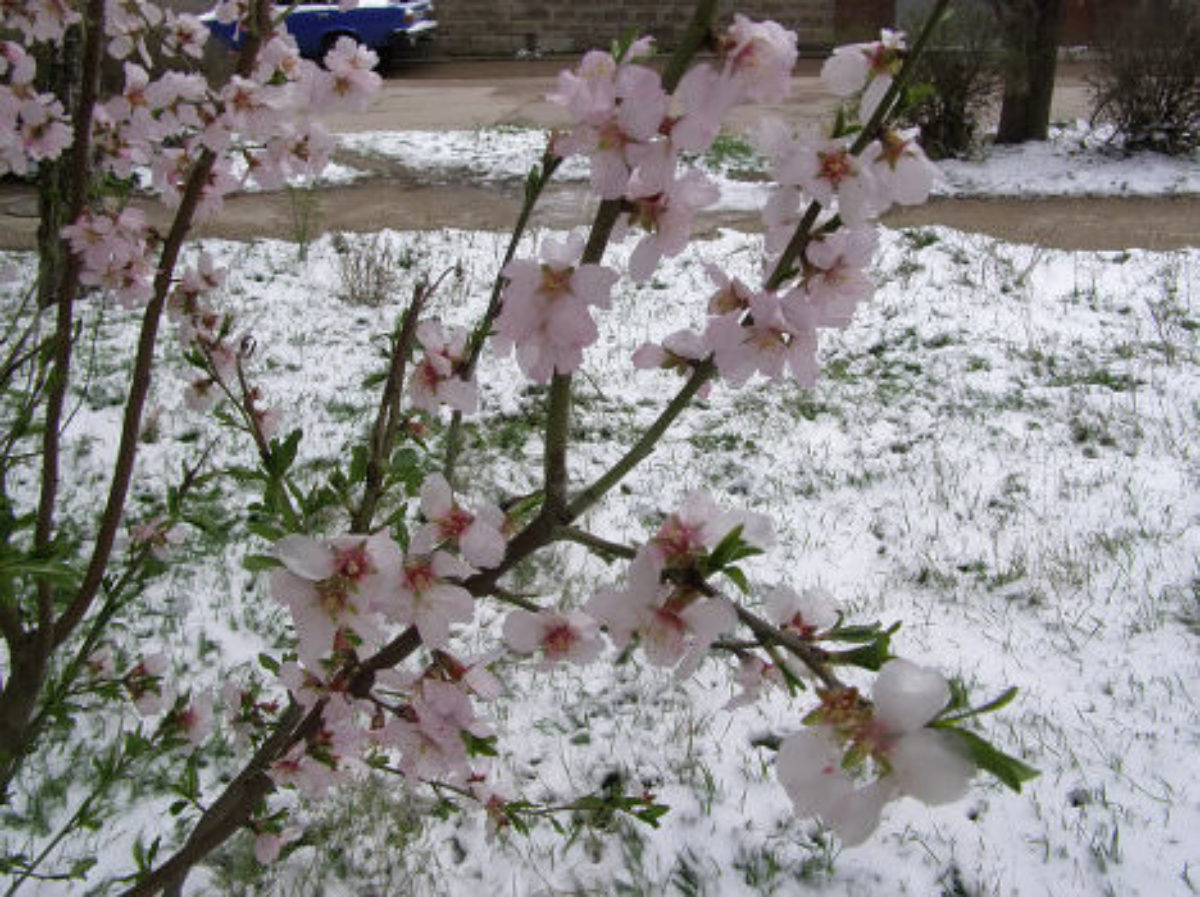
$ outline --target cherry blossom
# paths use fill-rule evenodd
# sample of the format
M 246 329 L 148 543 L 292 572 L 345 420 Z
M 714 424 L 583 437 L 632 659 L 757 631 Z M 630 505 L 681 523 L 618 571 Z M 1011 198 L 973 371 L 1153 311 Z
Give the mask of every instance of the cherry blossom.
M 424 644 L 431 648 L 444 647 L 449 640 L 451 623 L 468 622 L 473 616 L 474 600 L 466 589 L 452 581 L 471 575 L 475 570 L 443 550 L 431 553 L 410 553 L 404 559 L 400 583 L 385 600 L 381 600 L 377 606 L 390 619 L 405 625 L 416 625 Z
M 691 170 L 661 191 L 656 185 L 642 185 L 636 172 L 631 180 L 629 192 L 633 208 L 629 214 L 630 220 L 649 232 L 634 249 L 630 257 L 629 272 L 633 281 L 644 281 L 650 277 L 662 256 L 675 256 L 684 250 L 690 237 L 693 218 L 698 210 L 713 204 L 719 199 L 719 188 L 700 171 Z
M 413 407 L 433 413 L 442 405 L 447 405 L 465 414 L 475 413 L 478 405 L 478 388 L 474 381 L 465 380 L 457 374 L 466 358 L 467 331 L 462 328 L 444 328 L 439 321 L 429 320 L 421 323 L 416 330 L 417 340 L 425 350 L 425 355 L 416 365 L 409 381 L 408 394 Z
M 828 89 L 837 96 L 850 97 L 866 89 L 860 101 L 860 117 L 864 120 L 869 119 L 890 86 L 901 61 L 905 45 L 903 33 L 884 29 L 880 41 L 838 46 L 822 65 L 821 80 Z
M 796 34 L 773 21 L 755 22 L 740 14 L 735 14 L 733 22 L 722 39 L 725 70 L 739 86 L 743 96 L 753 102 L 776 102 L 783 99 L 789 93 L 791 74 L 797 58 Z
M 599 656 L 603 646 L 597 621 L 584 612 L 570 611 L 564 614 L 547 611 L 533 612 L 517 608 L 506 617 L 503 627 L 503 638 L 512 651 L 522 654 L 541 652 L 547 662 L 564 661 L 581 664 L 589 663 Z
M 386 533 L 381 532 L 369 537 L 340 537 L 327 544 L 303 535 L 288 535 L 276 543 L 276 556 L 284 563 L 284 568 L 272 570 L 270 579 L 271 595 L 290 609 L 299 639 L 299 654 L 308 666 L 315 668 L 334 646 L 339 632 L 348 631 L 357 638 L 372 643 L 377 642 L 380 634 L 375 614 L 379 607 L 391 599 L 399 585 L 401 573 L 401 550 Z
M 442 543 L 449 543 L 456 546 L 468 564 L 478 568 L 493 568 L 504 559 L 506 541 L 502 533 L 505 523 L 504 514 L 494 505 L 484 502 L 474 514 L 455 503 L 449 484 L 441 474 L 432 474 L 423 482 L 421 489 L 421 511 L 429 522 L 420 528 L 413 537 L 410 548 L 416 554 L 427 554 Z
M 502 354 L 515 345 L 518 362 L 523 372 L 535 382 L 547 382 L 553 373 L 570 374 L 582 364 L 582 349 L 595 341 L 598 333 L 588 309 L 592 306 L 608 308 L 611 288 L 619 278 L 614 270 L 595 264 L 576 264 L 582 256 L 584 245 L 581 235 L 572 235 L 561 241 L 546 237 L 541 246 L 541 263 L 514 259 L 501 272 L 507 280 L 501 311 L 496 320 L 497 348 Z
M 839 610 L 835 599 L 827 590 L 818 587 L 805 589 L 798 592 L 786 586 L 781 586 L 768 591 L 765 601 L 766 615 L 772 622 L 805 638 L 810 638 L 835 626 L 839 619 Z
M 663 566 L 656 551 L 647 546 L 639 552 L 629 566 L 626 589 L 605 589 L 594 595 L 584 606 L 583 611 L 606 625 L 609 637 L 617 647 L 624 647 L 637 634 L 648 661 L 656 666 L 675 667 L 677 678 L 684 678 L 694 672 L 714 641 L 736 625 L 736 616 L 732 606 L 725 599 L 700 596 L 690 590 L 663 581 Z
M 870 704 L 860 699 L 854 689 L 822 693 L 822 708 L 813 715 L 818 725 L 784 740 L 777 762 L 777 774 L 800 814 L 820 816 L 849 845 L 864 841 L 877 825 L 883 804 L 906 794 L 932 806 L 955 801 L 964 794 L 975 769 L 962 743 L 951 733 L 927 727 L 950 702 L 950 684 L 937 672 L 902 659 L 893 659 L 882 667 L 874 685 Z M 870 762 L 878 777 L 860 786 L 864 761 Z M 848 749 L 853 762 L 848 765 L 843 756 Z
M 880 195 L 888 201 L 905 205 L 917 205 L 926 202 L 938 172 L 916 141 L 918 129 L 901 131 L 887 130 L 881 135 L 880 142 L 881 149 L 873 163 L 872 170 L 880 189 Z
M 849 143 L 843 140 L 826 139 L 799 143 L 790 158 L 779 167 L 778 176 L 782 184 L 802 187 L 807 194 L 827 208 L 832 207 L 836 196 L 838 212 L 847 225 L 855 226 L 878 214 L 880 201 L 871 163 L 879 151 L 878 142 L 871 144 L 859 155 L 851 154 Z
M 756 701 L 765 687 L 783 688 L 785 683 L 783 675 L 778 667 L 763 660 L 755 654 L 745 654 L 739 658 L 738 668 L 732 679 L 742 690 L 727 702 L 723 709 L 730 710 L 750 704 Z

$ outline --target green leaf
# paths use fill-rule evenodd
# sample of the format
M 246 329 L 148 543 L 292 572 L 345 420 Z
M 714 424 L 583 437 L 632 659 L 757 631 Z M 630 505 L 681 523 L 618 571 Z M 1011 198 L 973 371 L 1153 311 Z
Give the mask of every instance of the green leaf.
M 708 575 L 720 572 L 726 567 L 744 558 L 754 556 L 762 553 L 760 549 L 753 547 L 742 539 L 743 525 L 738 525 L 725 536 L 709 554 L 703 566 L 703 572 Z
M 269 672 L 275 675 L 279 674 L 280 664 L 276 659 L 265 653 L 260 653 L 257 658 L 260 665 Z
M 497 736 L 479 737 L 462 730 L 461 735 L 470 756 L 486 756 L 495 757 L 499 756 L 496 746 Z
M 1018 693 L 1018 688 L 1014 686 L 1009 688 L 996 698 L 976 708 L 971 708 L 960 713 L 948 714 L 935 721 L 933 725 L 942 725 L 948 728 L 954 723 L 984 714 L 998 711 L 1012 702 Z M 959 686 L 954 692 L 954 699 L 951 703 L 951 709 L 967 705 L 965 690 Z
M 303 434 L 302 428 L 293 429 L 283 440 L 275 439 L 270 442 L 270 472 L 278 477 L 284 475 L 294 463 Z
M 259 572 L 283 566 L 279 559 L 271 555 L 259 554 L 252 554 L 244 557 L 242 561 L 242 565 L 244 569 L 250 572 Z
M 631 814 L 641 821 L 654 828 L 658 828 L 659 824 L 658 820 L 671 810 L 669 806 L 662 804 L 651 804 Z
M 872 642 L 880 635 L 881 625 L 876 622 L 871 624 L 850 626 L 838 626 L 822 635 L 822 639 L 851 643 L 865 643 Z
M 739 567 L 731 566 L 724 569 L 722 573 L 733 582 L 736 587 L 745 595 L 750 595 L 750 585 L 743 571 Z
M 829 661 L 836 664 L 851 665 L 877 672 L 891 657 L 890 648 L 890 634 L 882 633 L 871 643 L 855 649 L 841 652 L 833 652 L 829 654 Z
M 41 560 L 21 555 L 11 555 L 0 559 L 0 577 L 28 576 L 57 585 L 69 586 L 76 581 L 75 571 L 64 563 L 52 560 Z
M 365 480 L 368 464 L 368 453 L 366 447 L 362 445 L 355 445 L 352 451 L 352 457 L 349 472 L 349 481 L 352 483 L 359 483 Z
M 275 542 L 282 538 L 286 533 L 283 529 L 269 522 L 260 520 L 256 521 L 249 521 L 246 528 L 253 534 L 269 542 Z
M 947 732 L 959 738 L 966 748 L 972 760 L 978 768 L 990 773 L 1015 792 L 1021 793 L 1023 783 L 1039 776 L 1040 772 L 1022 761 L 999 750 L 977 734 L 963 729 L 951 727 L 943 727 L 938 730 Z

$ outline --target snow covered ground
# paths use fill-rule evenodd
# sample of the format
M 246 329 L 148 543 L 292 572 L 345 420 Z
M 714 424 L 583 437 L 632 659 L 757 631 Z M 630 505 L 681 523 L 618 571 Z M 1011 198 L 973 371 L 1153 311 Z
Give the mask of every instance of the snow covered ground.
M 809 703 L 776 694 L 732 713 L 722 708 L 732 694 L 728 665 L 713 659 L 683 685 L 634 659 L 552 672 L 504 662 L 496 669 L 511 693 L 488 710 L 501 737 L 493 777 L 506 795 L 559 804 L 613 783 L 671 805 L 658 830 L 594 813 L 569 844 L 546 823 L 489 841 L 481 812 L 437 814 L 427 791 L 376 778 L 306 812 L 310 842 L 251 886 L 250 837 L 242 836 L 191 885 L 194 893 L 366 894 L 506 894 L 1157 895 L 1193 893 L 1200 885 L 1200 463 L 1200 251 L 1066 254 L 934 228 L 886 233 L 874 274 L 880 290 L 847 330 L 826 335 L 820 386 L 720 387 L 689 413 L 630 481 L 584 521 L 592 533 L 635 543 L 693 487 L 772 516 L 781 544 L 747 568 L 757 583 L 828 587 L 856 620 L 903 621 L 895 652 L 961 678 L 978 702 L 1016 684 L 1017 703 L 982 723 L 992 740 L 1043 772 L 1020 796 L 981 778 L 966 801 L 933 811 L 907 801 L 890 807 L 874 840 L 845 852 L 792 811 L 762 740 L 797 730 Z M 381 367 L 378 338 L 391 328 L 416 278 L 460 263 L 464 274 L 438 294 L 439 312 L 464 325 L 478 315 L 505 243 L 502 234 L 447 231 L 321 238 L 300 261 L 295 245 L 274 241 L 204 244 L 232 272 L 219 300 L 257 340 L 253 374 L 292 427 L 304 429 L 299 469 L 315 479 L 364 432 L 373 404 L 362 382 Z M 167 649 L 196 688 L 251 676 L 258 653 L 288 645 L 284 616 L 240 558 L 265 547 L 245 530 L 246 495 L 224 480 L 205 501 L 221 525 L 193 537 L 122 636 L 144 650 Z M 656 415 L 674 382 L 665 374 L 632 372 L 628 355 L 640 342 L 701 321 L 709 287 L 701 263 L 715 260 L 751 281 L 758 269 L 755 237 L 725 231 L 669 261 L 647 285 L 620 287 L 579 385 L 572 482 L 588 482 Z M 534 425 L 542 393 L 525 385 L 512 359 L 484 356 L 482 411 L 469 429 L 465 467 L 474 491 L 495 498 L 535 489 L 542 459 Z M 1030 194 L 1069 182 L 1084 193 L 1196 192 L 1197 162 L 1082 164 L 1059 143 L 944 172 L 965 192 Z M 91 385 L 78 401 L 66 456 L 79 488 L 66 498 L 63 516 L 88 514 L 102 486 L 106 446 L 119 423 L 120 352 L 128 350 L 136 314 L 92 307 Z M 182 407 L 185 364 L 168 341 L 129 519 L 149 513 L 168 482 L 209 443 L 204 420 Z M 408 133 L 343 145 L 393 155 L 431 172 L 469 169 L 480 178 L 520 177 L 540 146 L 540 134 L 487 131 L 429 137 Z M 523 571 L 514 588 L 573 606 L 622 574 L 575 547 Z M 129 868 L 127 845 L 138 832 L 172 835 L 167 796 L 140 798 L 142 811 L 102 831 L 106 850 L 90 881 Z M 388 253 L 398 273 L 388 300 L 376 307 L 346 300 L 347 259 Z M 500 608 L 485 602 L 461 637 L 466 655 L 493 648 Z M 0 259 L 6 307 L 34 262 L 10 253 Z M 213 444 L 213 467 L 252 462 L 252 446 L 228 437 Z M 230 761 L 214 751 L 202 775 L 209 783 Z
M 1052 127 L 1050 141 L 1007 147 L 988 146 L 980 160 L 948 160 L 938 163 L 941 176 L 934 195 L 965 197 L 1123 196 L 1190 195 L 1200 193 L 1200 155 L 1173 157 L 1147 152 L 1124 158 L 1113 144 L 1108 130 L 1102 127 L 1094 129 L 1081 121 Z M 463 176 L 484 181 L 522 178 L 546 146 L 547 133 L 538 130 L 482 129 L 470 131 L 439 131 L 365 132 L 339 135 L 339 146 L 358 153 L 392 159 L 434 177 Z M 732 159 L 718 152 L 724 143 L 707 160 L 710 172 L 724 189 L 720 208 L 744 209 L 761 207 L 768 194 L 767 184 L 746 181 L 747 176 L 765 175 L 766 163 L 752 154 L 739 154 Z M 587 161 L 577 158 L 568 160 L 559 173 L 559 178 L 582 180 L 587 178 Z

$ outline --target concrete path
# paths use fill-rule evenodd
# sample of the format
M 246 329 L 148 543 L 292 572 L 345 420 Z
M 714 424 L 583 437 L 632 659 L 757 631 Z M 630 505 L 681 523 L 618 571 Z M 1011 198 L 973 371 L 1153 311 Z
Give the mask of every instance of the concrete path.
M 896 227 L 941 224 L 1015 241 L 1068 249 L 1175 248 L 1200 245 L 1200 196 L 1169 199 L 937 200 L 919 208 L 895 211 L 884 222 Z M 387 76 L 380 99 L 366 113 L 337 115 L 329 122 L 336 131 L 468 129 L 503 125 L 547 127 L 562 123 L 561 111 L 544 100 L 558 71 L 571 61 L 416 62 L 396 68 Z M 316 209 L 316 230 L 435 229 L 441 227 L 507 230 L 519 209 L 521 184 L 425 183 L 421 174 L 383 165 L 380 177 L 351 186 L 321 190 Z M 231 196 L 218 219 L 197 229 L 196 235 L 246 239 L 257 237 L 291 238 L 295 232 L 293 201 L 285 194 Z M 766 109 L 799 128 L 823 122 L 832 103 L 818 82 L 819 62 L 804 59 L 799 65 L 790 100 Z M 28 186 L 0 185 L 0 248 L 32 248 L 36 229 L 36 198 Z M 1061 65 L 1052 111 L 1055 119 L 1086 117 L 1088 109 L 1087 66 L 1077 64 Z M 591 201 L 583 187 L 566 183 L 548 192 L 536 222 L 545 227 L 565 227 L 580 223 L 581 207 Z M 741 213 L 719 213 L 703 216 L 699 226 L 710 229 L 720 226 L 758 229 L 758 216 Z M 733 126 L 748 126 L 762 111 L 740 110 Z

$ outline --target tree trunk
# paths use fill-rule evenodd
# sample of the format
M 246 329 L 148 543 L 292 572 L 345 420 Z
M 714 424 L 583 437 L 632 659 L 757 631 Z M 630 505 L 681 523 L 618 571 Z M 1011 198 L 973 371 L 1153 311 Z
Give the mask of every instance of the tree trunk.
M 1006 57 L 1004 93 L 996 142 L 1002 144 L 1020 143 L 1031 140 L 1045 140 L 1047 136 L 1056 67 L 1060 27 L 1061 0 L 992 0 L 1004 39 Z

